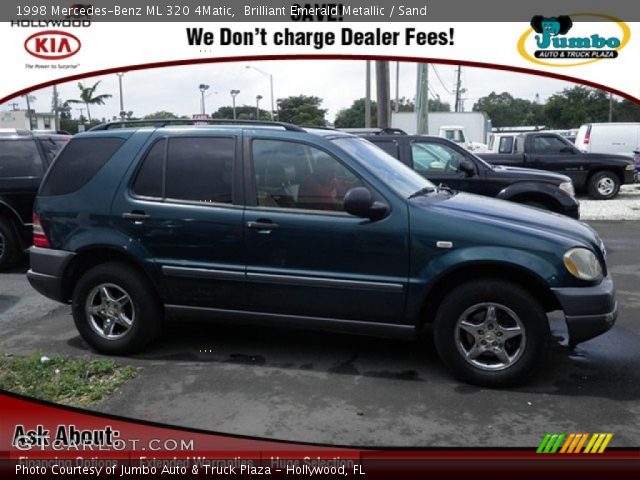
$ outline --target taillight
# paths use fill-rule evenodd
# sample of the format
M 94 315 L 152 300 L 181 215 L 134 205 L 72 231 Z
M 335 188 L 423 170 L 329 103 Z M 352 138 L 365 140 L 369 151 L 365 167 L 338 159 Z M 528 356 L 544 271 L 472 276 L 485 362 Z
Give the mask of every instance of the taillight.
M 34 214 L 33 217 L 33 245 L 37 247 L 46 248 L 51 248 L 50 243 L 43 229 L 38 215 Z
M 589 126 L 585 134 L 583 142 L 586 145 L 588 145 L 590 141 L 590 138 L 591 126 Z

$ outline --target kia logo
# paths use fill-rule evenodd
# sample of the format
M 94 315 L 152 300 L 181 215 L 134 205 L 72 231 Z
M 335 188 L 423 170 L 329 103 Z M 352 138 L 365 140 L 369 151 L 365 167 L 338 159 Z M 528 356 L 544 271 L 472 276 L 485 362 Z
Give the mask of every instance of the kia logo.
M 81 41 L 74 35 L 67 32 L 56 30 L 48 30 L 36 33 L 28 37 L 24 43 L 25 50 L 31 55 L 38 58 L 48 60 L 58 60 L 70 57 L 78 52 L 81 47 Z

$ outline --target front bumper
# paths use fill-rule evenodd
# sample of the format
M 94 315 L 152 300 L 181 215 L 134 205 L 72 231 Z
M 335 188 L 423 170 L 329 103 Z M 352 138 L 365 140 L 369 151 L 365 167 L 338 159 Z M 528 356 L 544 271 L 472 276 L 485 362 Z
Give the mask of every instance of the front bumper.
M 632 184 L 636 182 L 637 175 L 637 171 L 635 170 L 625 170 L 624 175 L 624 184 Z
M 611 276 L 606 276 L 599 285 L 590 287 L 568 288 L 558 288 L 552 289 L 564 312 L 569 334 L 569 345 L 573 346 L 602 334 L 609 330 L 614 324 L 617 317 L 618 307 L 615 297 L 615 289 Z
M 48 249 L 37 247 L 32 247 L 29 249 L 30 259 L 30 269 L 27 273 L 27 277 L 32 287 L 44 296 L 63 303 L 67 303 L 68 299 L 63 286 L 63 278 L 65 270 L 76 253 L 60 250 Z

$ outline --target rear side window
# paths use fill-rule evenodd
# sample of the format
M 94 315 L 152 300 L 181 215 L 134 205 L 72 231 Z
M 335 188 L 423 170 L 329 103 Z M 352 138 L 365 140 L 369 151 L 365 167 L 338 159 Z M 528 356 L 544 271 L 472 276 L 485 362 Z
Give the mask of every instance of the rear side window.
M 42 175 L 44 170 L 42 163 L 36 144 L 34 140 L 4 140 L 0 141 L 0 178 L 11 178 L 34 177 Z
M 52 166 L 43 184 L 39 195 L 44 196 L 62 195 L 71 193 L 80 189 L 90 181 L 124 143 L 126 139 L 111 137 L 101 137 L 97 138 L 77 138 L 69 142 Z
M 67 139 L 53 139 L 49 138 L 40 140 L 40 144 L 49 164 L 52 162 L 57 154 L 68 141 Z
M 166 140 L 160 140 L 154 144 L 147 154 L 137 175 L 132 190 L 138 196 L 159 198 L 163 197 L 163 174 Z

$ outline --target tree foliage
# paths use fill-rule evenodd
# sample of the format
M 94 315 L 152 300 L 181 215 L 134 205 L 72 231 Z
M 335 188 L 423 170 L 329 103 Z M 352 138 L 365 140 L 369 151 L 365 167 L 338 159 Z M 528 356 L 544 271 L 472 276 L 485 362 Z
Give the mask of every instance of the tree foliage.
M 609 95 L 603 91 L 582 86 L 575 86 L 561 91 L 551 96 L 545 104 L 514 97 L 506 92 L 500 93 L 492 92 L 488 95 L 477 100 L 472 110 L 486 112 L 495 127 L 533 125 L 544 125 L 553 129 L 563 129 L 576 128 L 585 123 L 602 122 L 608 122 L 609 116 Z M 640 122 L 640 106 L 628 100 L 614 100 L 612 102 L 612 121 L 617 122 Z
M 241 106 L 236 106 L 236 118 L 239 120 L 256 120 L 256 106 L 243 105 Z M 233 106 L 222 106 L 210 116 L 216 119 L 233 119 Z M 270 120 L 270 115 L 268 111 L 261 109 L 259 111 L 259 120 Z
M 172 112 L 162 110 L 157 112 L 149 114 L 144 116 L 143 119 L 147 120 L 148 119 L 163 119 L 167 120 L 172 119 L 186 119 L 190 117 L 183 116 L 179 116 L 176 114 Z
M 334 124 L 336 128 L 361 128 L 365 127 L 365 99 L 361 98 L 354 101 L 350 107 L 340 110 L 337 114 Z M 437 99 L 429 99 L 429 111 L 433 112 L 450 111 L 450 104 Z M 411 112 L 415 110 L 414 100 L 403 97 L 398 100 L 399 112 Z M 371 125 L 377 125 L 377 103 L 371 100 Z M 395 100 L 391 100 L 391 110 L 395 112 Z
M 100 83 L 100 80 L 92 86 L 86 88 L 82 82 L 77 83 L 80 91 L 80 97 L 77 99 L 72 99 L 65 101 L 68 103 L 84 104 L 86 108 L 89 122 L 91 121 L 90 105 L 104 105 L 105 100 L 113 96 L 109 94 L 96 95 L 95 92 Z
M 297 95 L 299 96 L 292 96 L 281 99 L 278 99 L 278 120 L 291 123 L 298 125 L 325 126 L 326 122 L 325 115 L 328 110 L 320 108 L 323 100 L 315 96 Z

